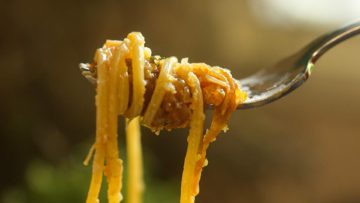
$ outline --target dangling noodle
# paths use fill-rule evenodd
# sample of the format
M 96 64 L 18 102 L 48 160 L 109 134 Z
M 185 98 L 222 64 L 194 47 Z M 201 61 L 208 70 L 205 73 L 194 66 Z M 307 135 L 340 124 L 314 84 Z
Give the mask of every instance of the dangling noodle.
M 139 116 L 130 121 L 127 119 L 126 135 L 127 141 L 126 147 L 127 145 L 127 151 L 128 167 L 129 175 L 127 178 L 128 187 L 127 198 L 127 202 L 134 203 L 142 203 L 142 194 L 144 189 L 142 165 L 142 160 L 141 137 L 139 121 Z
M 194 74 L 190 72 L 186 81 L 191 88 L 192 92 L 192 107 L 193 112 L 190 125 L 191 125 L 189 134 L 187 139 L 188 143 L 188 146 L 185 158 L 181 186 L 181 192 L 180 203 L 189 203 L 195 201 L 195 197 L 198 193 L 197 189 L 198 185 L 194 185 L 193 181 L 197 175 L 196 171 L 197 163 L 199 159 L 199 152 L 201 149 L 203 130 L 205 116 L 203 112 L 203 103 L 202 92 L 198 78 Z M 194 186 L 196 188 L 194 191 Z
M 86 203 L 97 203 L 103 175 L 107 177 L 108 189 L 108 202 L 113 203 L 118 203 L 123 199 L 121 194 L 123 166 L 119 155 L 117 138 L 118 116 L 123 114 L 127 119 L 127 126 L 126 130 L 128 166 L 128 186 L 127 203 L 141 203 L 143 191 L 141 141 L 139 124 L 141 123 L 158 133 L 162 129 L 170 130 L 176 128 L 190 127 L 188 138 L 188 146 L 185 158 L 181 186 L 180 203 L 194 203 L 196 196 L 199 192 L 199 185 L 202 169 L 207 165 L 206 152 L 211 142 L 215 141 L 218 134 L 227 128 L 227 123 L 231 114 L 246 98 L 246 94 L 240 90 L 237 83 L 232 77 L 228 70 L 218 67 L 212 67 L 202 63 L 191 64 L 185 58 L 180 62 L 174 57 L 162 59 L 158 56 L 151 56 L 151 50 L 143 46 L 145 42 L 141 33 L 132 32 L 122 41 L 114 41 L 108 40 L 102 48 L 98 49 L 95 55 L 94 63 L 87 66 L 97 68 L 92 72 L 97 79 L 96 114 L 96 141 L 83 164 L 87 165 L 92 154 L 94 154 L 92 177 Z M 205 106 L 214 106 L 214 112 L 210 127 L 204 135 L 204 123 L 205 117 L 204 110 Z

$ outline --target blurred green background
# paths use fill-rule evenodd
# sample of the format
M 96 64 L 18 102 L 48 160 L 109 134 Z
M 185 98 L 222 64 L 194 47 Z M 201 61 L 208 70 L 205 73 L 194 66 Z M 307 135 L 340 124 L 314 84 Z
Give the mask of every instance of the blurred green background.
M 360 15 L 359 1 L 353 0 L 290 1 L 272 0 L 193 0 L 173 1 L 164 0 L 142 1 L 138 0 L 126 1 L 90 1 L 2 0 L 0 10 L 0 158 L 0 203 L 37 203 L 84 202 L 90 179 L 91 167 L 83 167 L 82 162 L 94 140 L 95 122 L 94 87 L 82 77 L 78 69 L 78 63 L 91 61 L 96 48 L 101 46 L 105 39 L 122 39 L 131 31 L 141 31 L 153 53 L 165 56 L 189 57 L 191 62 L 203 62 L 230 68 L 234 76 L 241 78 L 269 65 L 300 48 L 314 38 Z M 221 136 L 209 149 L 209 166 L 205 169 L 197 202 L 205 203 L 351 203 L 360 202 L 360 106 L 360 69 L 359 64 L 360 38 L 356 37 L 335 48 L 321 59 L 309 81 L 295 92 L 273 104 L 256 109 L 235 112 L 231 119 L 229 132 Z M 178 202 L 182 165 L 186 147 L 186 130 L 178 130 L 155 137 L 148 129 L 143 129 L 143 141 L 146 170 L 146 185 L 145 202 Z M 123 127 L 118 138 L 124 143 Z

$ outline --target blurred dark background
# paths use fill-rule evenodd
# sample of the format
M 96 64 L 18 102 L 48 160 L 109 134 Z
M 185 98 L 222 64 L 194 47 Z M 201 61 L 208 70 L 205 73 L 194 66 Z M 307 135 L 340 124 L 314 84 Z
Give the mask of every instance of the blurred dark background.
M 164 0 L 142 1 L 138 0 L 126 1 L 88 1 L 2 0 L 0 10 L 0 167 L 0 203 L 84 202 L 91 174 L 91 167 L 83 167 L 82 161 L 94 140 L 95 122 L 94 87 L 83 78 L 78 69 L 78 63 L 91 61 L 95 50 L 107 39 L 123 39 L 130 31 L 141 31 L 153 53 L 165 56 L 189 57 L 191 62 L 203 62 L 230 68 L 234 76 L 241 78 L 273 63 L 279 59 L 295 51 L 319 35 L 353 19 L 360 17 L 360 2 L 355 0 L 284 1 L 280 0 L 198 0 L 170 1 Z M 235 112 L 231 119 L 229 132 L 220 137 L 209 149 L 209 166 L 205 169 L 197 202 L 206 203 L 224 202 L 229 203 L 360 203 L 360 122 L 360 80 L 359 53 L 360 37 L 348 41 L 335 48 L 322 58 L 309 81 L 294 93 L 270 105 L 255 109 Z M 146 171 L 146 186 L 145 202 L 178 202 L 181 173 L 186 146 L 186 130 L 180 130 L 155 136 L 144 128 L 143 142 Z M 124 143 L 123 127 L 120 131 L 120 142 Z

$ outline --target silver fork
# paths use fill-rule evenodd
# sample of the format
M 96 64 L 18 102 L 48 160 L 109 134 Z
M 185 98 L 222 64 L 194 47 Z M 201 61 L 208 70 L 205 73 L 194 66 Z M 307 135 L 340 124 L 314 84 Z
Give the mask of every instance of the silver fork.
M 311 74 L 315 64 L 321 56 L 331 48 L 343 41 L 359 34 L 360 34 L 360 21 L 358 21 L 323 35 L 314 40 L 302 49 L 294 54 L 281 60 L 272 67 L 263 69 L 252 75 L 243 79 L 238 80 L 239 84 L 241 84 L 242 89 L 248 93 L 248 98 L 243 104 L 238 107 L 238 109 L 245 109 L 257 107 L 270 103 L 281 98 L 294 90 L 303 84 L 308 79 Z
M 283 59 L 270 68 L 265 68 L 250 76 L 239 80 L 238 81 L 243 91 L 247 92 L 248 96 L 247 100 L 236 108 L 238 109 L 246 109 L 258 107 L 272 102 L 281 98 L 294 90 L 303 84 L 310 76 L 315 64 L 321 56 L 331 48 L 347 39 L 360 34 L 360 21 L 358 21 L 323 35 L 313 41 L 299 51 L 292 55 Z M 84 77 L 94 84 L 96 81 L 96 68 L 88 64 L 81 63 L 79 67 Z

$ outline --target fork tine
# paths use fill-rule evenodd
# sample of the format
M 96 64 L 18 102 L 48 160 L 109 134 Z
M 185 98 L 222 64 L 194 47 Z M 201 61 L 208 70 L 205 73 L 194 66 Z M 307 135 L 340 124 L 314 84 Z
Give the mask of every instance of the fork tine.
M 80 63 L 79 66 L 79 68 L 82 74 L 87 80 L 93 84 L 96 84 L 96 80 L 97 82 L 95 75 L 96 74 L 92 65 L 87 63 Z

